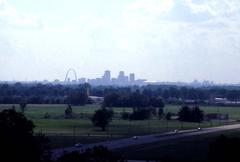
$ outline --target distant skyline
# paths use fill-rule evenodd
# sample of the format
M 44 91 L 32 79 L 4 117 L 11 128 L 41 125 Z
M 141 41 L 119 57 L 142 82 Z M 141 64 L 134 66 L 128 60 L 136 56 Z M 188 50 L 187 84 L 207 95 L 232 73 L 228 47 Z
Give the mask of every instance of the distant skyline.
M 19 80 L 23 81 L 64 79 L 68 68 L 74 68 L 79 77 L 94 78 L 101 75 L 106 69 L 110 69 L 113 76 L 117 76 L 119 71 L 133 72 L 140 78 L 145 78 L 150 81 L 190 82 L 194 80 L 209 80 L 218 83 L 240 83 L 240 68 L 239 64 L 240 56 L 240 0 L 122 0 L 118 1 L 108 0 L 101 1 L 97 0 L 43 0 L 39 1 L 27 0 L 0 0 L 0 80 L 15 81 Z

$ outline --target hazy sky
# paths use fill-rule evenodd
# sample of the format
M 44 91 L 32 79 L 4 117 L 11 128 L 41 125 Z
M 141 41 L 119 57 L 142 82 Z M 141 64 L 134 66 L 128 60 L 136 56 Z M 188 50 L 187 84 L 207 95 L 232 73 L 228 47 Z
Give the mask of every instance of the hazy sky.
M 101 76 L 106 69 L 111 69 L 113 77 L 117 75 L 118 71 L 123 70 L 127 73 L 135 72 L 138 78 L 145 78 L 149 80 L 166 81 L 191 81 L 195 79 L 202 80 L 212 80 L 217 82 L 240 83 L 240 0 L 0 0 L 0 80 L 41 80 L 45 79 L 52 80 L 56 78 L 64 80 L 67 69 L 74 68 L 79 76 L 90 78 Z

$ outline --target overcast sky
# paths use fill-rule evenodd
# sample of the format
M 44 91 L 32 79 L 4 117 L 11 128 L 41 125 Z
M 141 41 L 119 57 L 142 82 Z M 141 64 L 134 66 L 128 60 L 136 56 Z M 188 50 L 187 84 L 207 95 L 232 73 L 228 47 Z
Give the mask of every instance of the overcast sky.
M 134 72 L 137 78 L 145 78 L 152 81 L 191 81 L 195 79 L 202 80 L 210 80 L 221 83 L 240 83 L 240 0 L 0 0 L 0 80 L 41 80 L 46 79 L 50 80 L 57 79 L 64 80 L 67 69 L 74 68 L 79 77 L 93 78 L 101 76 L 106 69 L 111 70 L 113 77 L 117 75 L 118 71 L 123 70 L 127 73 Z

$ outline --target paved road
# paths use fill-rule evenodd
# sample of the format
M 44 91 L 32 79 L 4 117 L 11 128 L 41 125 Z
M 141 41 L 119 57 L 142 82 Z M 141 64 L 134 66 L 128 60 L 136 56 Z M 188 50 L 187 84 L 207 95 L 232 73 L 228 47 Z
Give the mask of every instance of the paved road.
M 52 150 L 52 159 L 56 159 L 62 155 L 66 152 L 79 151 L 83 151 L 87 149 L 87 148 L 91 148 L 95 146 L 101 145 L 106 147 L 111 150 L 137 145 L 142 144 L 152 143 L 161 141 L 177 139 L 185 137 L 193 136 L 197 135 L 206 134 L 217 132 L 226 131 L 224 130 L 238 129 L 240 128 L 240 124 L 235 124 L 233 125 L 222 126 L 216 127 L 206 128 L 199 130 L 195 129 L 189 130 L 184 130 L 176 132 L 170 132 L 159 134 L 155 134 L 140 136 L 139 135 L 137 139 L 130 138 L 120 139 L 119 140 L 107 141 L 91 144 L 87 144 L 83 146 L 80 148 L 70 147 Z

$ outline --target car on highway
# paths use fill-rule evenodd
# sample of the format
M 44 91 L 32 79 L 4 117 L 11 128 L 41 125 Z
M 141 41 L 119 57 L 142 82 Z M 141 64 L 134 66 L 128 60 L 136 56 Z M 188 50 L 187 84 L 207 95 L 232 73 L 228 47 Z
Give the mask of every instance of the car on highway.
M 176 129 L 175 128 L 174 133 L 178 133 L 179 131 L 180 130 Z
M 140 137 L 136 136 L 133 136 L 132 139 L 138 139 Z
M 202 130 L 199 126 L 197 129 L 198 131 Z
M 75 148 L 79 148 L 83 146 L 84 145 L 80 143 L 76 143 L 74 146 Z

